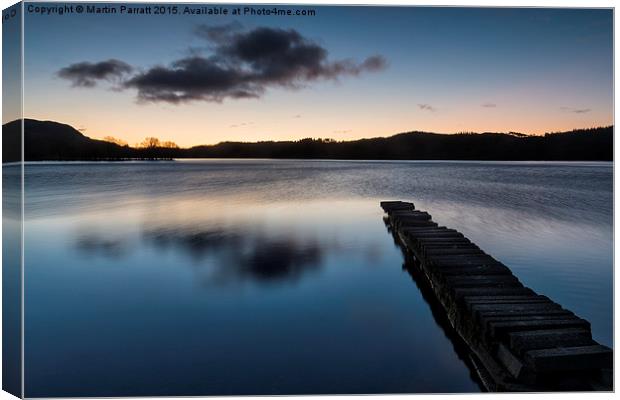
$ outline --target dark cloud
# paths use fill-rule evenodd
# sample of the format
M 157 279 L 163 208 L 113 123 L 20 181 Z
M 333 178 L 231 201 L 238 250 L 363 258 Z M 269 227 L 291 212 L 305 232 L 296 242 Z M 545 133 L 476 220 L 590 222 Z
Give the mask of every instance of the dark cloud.
M 386 62 L 381 56 L 372 56 L 360 63 L 351 60 L 329 61 L 327 50 L 315 43 L 305 38 L 298 31 L 263 27 L 244 32 L 239 24 L 229 24 L 222 26 L 200 26 L 195 30 L 199 36 L 209 40 L 214 46 L 212 55 L 208 57 L 196 56 L 185 58 L 177 61 L 168 67 L 156 67 L 135 76 L 127 82 L 125 86 L 137 88 L 139 100 L 154 102 L 160 101 L 174 103 L 201 100 L 218 102 L 228 98 L 259 98 L 270 86 L 281 86 L 291 88 L 298 88 L 309 82 L 321 79 L 335 79 L 347 75 L 356 76 L 363 72 L 380 70 L 386 66 Z
M 432 106 L 428 104 L 419 104 L 417 105 L 420 110 L 428 111 L 433 112 L 437 110 Z
M 496 108 L 497 106 L 497 104 L 493 103 L 483 103 L 481 106 L 481 107 L 486 108 Z
M 57 75 L 62 78 L 71 81 L 73 86 L 78 87 L 94 87 L 98 81 L 104 80 L 109 81 L 120 80 L 124 75 L 129 73 L 133 70 L 131 66 L 121 61 L 114 59 L 109 60 L 96 63 L 83 62 L 72 64 L 58 71 Z
M 124 81 L 123 87 L 137 89 L 139 101 L 148 102 L 166 102 L 175 104 L 193 101 L 208 101 L 219 102 L 225 99 L 258 98 L 270 87 L 282 87 L 297 89 L 317 80 L 335 80 L 345 76 L 357 76 L 363 73 L 379 71 L 387 66 L 386 60 L 380 55 L 371 56 L 360 62 L 349 59 L 332 61 L 328 57 L 328 51 L 317 43 L 302 36 L 298 31 L 266 27 L 244 30 L 240 24 L 232 23 L 227 25 L 215 26 L 200 25 L 195 30 L 195 34 L 209 42 L 210 55 L 206 56 L 197 51 L 166 66 L 156 66 L 138 73 Z M 77 86 L 94 86 L 95 80 L 79 79 Z M 82 63 L 82 67 L 92 68 L 92 64 Z
M 138 100 L 150 102 L 167 102 L 175 104 L 197 100 L 214 101 L 218 102 L 226 98 L 257 98 L 265 91 L 263 87 L 247 79 L 245 72 L 236 66 L 224 66 L 212 58 L 205 58 L 197 56 L 182 59 L 175 62 L 169 67 L 158 66 L 136 75 L 124 83 L 126 87 L 138 89 Z

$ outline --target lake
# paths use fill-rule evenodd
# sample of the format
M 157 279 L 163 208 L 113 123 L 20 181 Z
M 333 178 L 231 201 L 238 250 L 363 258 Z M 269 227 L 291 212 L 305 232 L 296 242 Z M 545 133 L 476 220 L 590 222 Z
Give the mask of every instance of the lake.
M 471 162 L 395 162 L 260 160 L 194 160 L 165 162 L 71 163 L 28 163 L 25 168 L 25 384 L 27 397 L 176 395 L 467 392 L 482 390 L 469 366 L 467 356 L 419 285 L 419 279 L 403 269 L 404 258 L 382 220 L 381 200 L 409 200 L 439 223 L 459 230 L 492 256 L 508 265 L 523 283 L 591 322 L 594 339 L 611 347 L 613 328 L 613 163 Z

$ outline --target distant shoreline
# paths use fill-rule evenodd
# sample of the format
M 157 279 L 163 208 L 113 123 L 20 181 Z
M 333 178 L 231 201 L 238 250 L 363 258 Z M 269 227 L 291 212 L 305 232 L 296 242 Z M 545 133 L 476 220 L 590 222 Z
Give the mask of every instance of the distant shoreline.
M 614 160 L 466 160 L 444 159 L 421 159 L 417 160 L 395 159 L 323 159 L 319 158 L 313 159 L 307 158 L 303 159 L 299 158 L 253 158 L 249 157 L 245 158 L 222 157 L 218 158 L 192 158 L 154 159 L 83 159 L 61 160 L 27 160 L 23 162 L 25 165 L 48 164 L 66 164 L 73 163 L 77 164 L 92 163 L 169 163 L 188 161 L 296 161 L 331 162 L 386 163 L 426 163 L 431 164 L 435 163 L 440 164 L 444 163 L 467 164 L 546 164 L 608 164 L 613 165 Z M 21 165 L 22 161 L 15 161 L 11 162 L 3 162 L 2 166 L 17 166 Z
M 531 136 L 514 133 L 475 133 L 441 134 L 414 131 L 386 137 L 348 141 L 309 138 L 296 141 L 230 142 L 186 148 L 179 148 L 171 142 L 161 142 L 156 138 L 147 138 L 139 148 L 117 143 L 89 138 L 69 125 L 56 122 L 24 119 L 24 161 L 124 161 L 147 160 L 170 161 L 176 159 L 268 159 L 315 160 L 381 160 L 404 161 L 443 161 L 448 160 L 479 161 L 613 161 L 613 126 L 574 130 L 566 132 L 550 133 L 543 136 Z M 22 125 L 20 119 L 3 125 L 3 162 L 18 161 L 22 158 Z

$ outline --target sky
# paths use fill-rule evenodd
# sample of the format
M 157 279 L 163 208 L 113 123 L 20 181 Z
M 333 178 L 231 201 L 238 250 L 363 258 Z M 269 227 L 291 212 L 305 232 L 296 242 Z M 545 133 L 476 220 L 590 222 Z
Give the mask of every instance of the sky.
M 121 3 L 112 3 L 118 14 L 71 13 L 43 15 L 28 11 L 28 2 L 25 9 L 24 74 L 24 115 L 28 118 L 59 121 L 73 126 L 92 138 L 114 136 L 135 145 L 148 135 L 175 142 L 182 147 L 228 141 L 293 140 L 309 137 L 343 140 L 390 135 L 415 130 L 449 133 L 468 131 L 520 132 L 534 134 L 613 124 L 613 15 L 610 9 L 359 7 L 347 6 L 294 7 L 290 10 L 315 10 L 315 16 L 230 15 L 232 4 L 227 15 L 182 15 L 183 5 L 178 3 L 179 15 L 141 15 L 120 13 Z

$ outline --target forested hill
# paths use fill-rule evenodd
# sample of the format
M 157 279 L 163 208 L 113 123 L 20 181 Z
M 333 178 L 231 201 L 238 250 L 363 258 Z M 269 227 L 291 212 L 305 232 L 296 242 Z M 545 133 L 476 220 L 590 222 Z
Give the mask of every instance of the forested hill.
M 549 134 L 542 136 L 527 136 L 499 133 L 465 134 L 439 134 L 423 132 L 413 132 L 398 134 L 390 137 L 338 142 L 327 140 L 304 139 L 300 141 L 247 143 L 227 142 L 212 146 L 198 146 L 187 150 L 190 157 L 198 157 L 315 158 L 322 159 L 381 159 L 428 160 L 603 160 L 608 161 L 613 159 L 613 126 L 607 127 Z
M 197 146 L 190 148 L 159 147 L 156 140 L 153 145 L 137 148 L 89 138 L 70 126 L 56 122 L 25 119 L 24 152 L 26 161 L 45 160 L 87 160 L 145 158 L 285 158 L 308 159 L 375 159 L 398 160 L 526 160 L 613 161 L 613 126 L 577 130 L 534 136 L 512 133 L 476 133 L 442 134 L 423 132 L 409 132 L 387 137 L 338 142 L 324 139 L 305 139 L 297 141 L 269 141 L 252 143 L 240 142 L 224 142 L 214 145 Z M 19 160 L 20 121 L 14 121 L 3 125 L 3 162 Z

